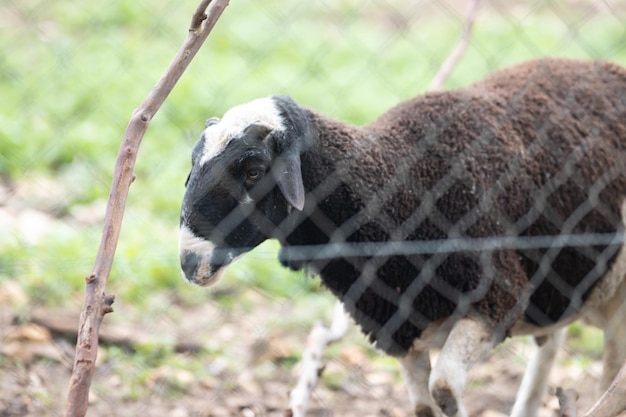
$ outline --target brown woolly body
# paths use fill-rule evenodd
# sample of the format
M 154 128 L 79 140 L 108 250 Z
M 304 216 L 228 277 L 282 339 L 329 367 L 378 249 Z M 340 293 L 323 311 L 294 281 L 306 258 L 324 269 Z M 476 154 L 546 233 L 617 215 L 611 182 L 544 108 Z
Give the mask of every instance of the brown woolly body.
M 400 104 L 365 127 L 350 127 L 308 110 L 316 135 L 316 144 L 302 156 L 302 173 L 308 201 L 298 227 L 282 242 L 287 246 L 323 244 L 329 242 L 436 242 L 446 239 L 621 233 L 625 230 L 619 210 L 626 197 L 626 70 L 610 63 L 567 60 L 538 60 L 503 70 L 465 89 L 423 95 Z M 431 322 L 457 315 L 473 315 L 501 326 L 504 334 L 520 317 L 535 325 L 547 326 L 574 314 L 614 259 L 620 246 L 600 242 L 596 246 L 549 248 L 505 248 L 402 255 L 360 256 L 311 259 L 306 263 L 319 272 L 323 283 L 343 301 L 347 309 L 378 347 L 391 354 L 403 355 Z M 296 268 L 302 265 L 284 258 L 283 262 Z

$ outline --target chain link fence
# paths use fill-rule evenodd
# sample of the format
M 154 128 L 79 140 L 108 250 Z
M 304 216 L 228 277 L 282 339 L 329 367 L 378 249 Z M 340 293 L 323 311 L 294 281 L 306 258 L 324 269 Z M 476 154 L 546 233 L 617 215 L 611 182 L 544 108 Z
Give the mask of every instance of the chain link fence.
M 140 152 L 109 291 L 117 296 L 114 313 L 106 316 L 88 416 L 282 416 L 299 372 L 297 364 L 314 321 L 328 319 L 334 300 L 314 276 L 280 267 L 276 243 L 265 243 L 233 264 L 217 286 L 209 290 L 187 286 L 181 278 L 177 248 L 179 213 L 192 148 L 209 117 L 222 115 L 231 107 L 257 98 L 280 93 L 335 119 L 358 125 L 368 123 L 396 104 L 424 92 L 458 40 L 466 23 L 466 1 L 265 1 L 233 0 L 201 51 L 150 126 Z M 110 2 L 105 4 L 49 3 L 30 0 L 0 2 L 0 43 L 5 52 L 0 58 L 0 369 L 0 416 L 61 416 L 73 359 L 76 325 L 83 298 L 83 280 L 94 262 L 115 155 L 131 112 L 152 87 L 183 40 L 195 5 L 192 1 Z M 447 90 L 467 86 L 501 68 L 533 58 L 555 56 L 608 60 L 626 66 L 626 3 L 619 1 L 482 1 L 468 47 L 444 84 Z M 309 415 L 408 416 L 410 406 L 396 361 L 375 350 L 355 327 L 325 353 L 325 370 L 311 401 Z M 530 339 L 508 340 L 471 371 L 465 397 L 471 416 L 508 414 L 532 347 Z M 570 327 L 549 384 L 578 390 L 580 410 L 599 398 L 594 388 L 601 375 L 602 332 L 578 323 Z M 569 235 L 547 240 L 492 237 L 480 244 L 529 251 L 529 259 L 541 264 L 531 249 L 550 247 L 555 251 L 572 243 L 595 247 L 585 252 L 590 260 L 603 257 L 600 246 L 623 242 L 623 235 L 595 233 L 587 235 L 573 227 Z M 477 242 L 465 240 L 461 229 L 458 239 L 438 239 L 434 247 L 414 242 L 401 250 L 420 255 L 472 249 Z M 556 181 L 583 183 L 573 159 L 563 156 L 550 170 Z M 624 146 L 614 145 L 616 161 L 611 179 L 624 177 Z M 559 407 L 555 396 L 547 395 L 540 416 L 552 416 Z M 391 248 L 371 246 L 356 248 L 379 254 Z M 553 225 L 568 225 L 552 211 L 548 216 Z M 476 262 L 488 271 L 493 264 L 479 256 Z M 351 250 L 355 247 L 325 247 L 321 251 Z M 434 224 L 449 224 L 451 220 L 439 215 Z M 432 270 L 447 259 L 437 255 Z M 597 194 L 603 194 L 605 181 L 598 181 Z M 589 214 L 590 206 L 583 204 L 579 215 Z M 534 201 L 546 201 L 540 188 Z M 381 193 L 380 207 L 389 207 Z

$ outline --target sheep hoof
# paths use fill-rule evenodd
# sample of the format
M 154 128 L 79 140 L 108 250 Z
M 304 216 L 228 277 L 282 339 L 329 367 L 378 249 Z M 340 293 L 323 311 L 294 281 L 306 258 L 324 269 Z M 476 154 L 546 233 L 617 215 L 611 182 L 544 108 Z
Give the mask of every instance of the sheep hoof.
M 458 411 L 459 411 L 457 399 L 451 389 L 446 382 L 442 381 L 438 381 L 432 391 L 432 395 L 434 399 L 440 408 L 446 416 L 457 416 Z
M 416 405 L 414 411 L 415 417 L 437 417 L 439 414 L 434 411 L 429 405 L 421 404 L 420 405 Z

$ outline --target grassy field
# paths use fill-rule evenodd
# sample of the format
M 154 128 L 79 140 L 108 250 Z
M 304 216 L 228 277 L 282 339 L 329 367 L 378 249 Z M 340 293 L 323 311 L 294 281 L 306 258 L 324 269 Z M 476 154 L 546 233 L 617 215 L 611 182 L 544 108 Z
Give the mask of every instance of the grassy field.
M 274 328 L 305 331 L 333 303 L 314 278 L 282 269 L 275 260 L 276 244 L 269 242 L 233 265 L 217 290 L 202 290 L 185 285 L 179 272 L 177 252 L 178 213 L 190 160 L 190 150 L 208 117 L 219 116 L 235 104 L 275 93 L 291 95 L 296 101 L 350 123 L 364 124 L 396 103 L 424 91 L 454 45 L 462 29 L 463 2 L 351 1 L 324 2 L 233 0 L 200 53 L 151 124 L 141 147 L 109 290 L 117 296 L 117 312 L 110 320 L 121 322 L 131 317 L 139 322 L 155 315 L 172 324 L 184 319 L 184 309 L 198 309 L 208 300 L 219 309 L 220 318 L 263 312 Z M 16 282 L 28 301 L 20 309 L 28 310 L 38 306 L 80 308 L 84 278 L 90 271 L 96 253 L 115 157 L 130 115 L 151 89 L 183 41 L 195 1 L 156 0 L 149 2 L 122 0 L 81 4 L 66 1 L 0 0 L 0 102 L 0 283 Z M 448 80 L 448 89 L 466 85 L 505 65 L 540 56 L 560 56 L 607 59 L 626 65 L 626 11 L 616 5 L 599 10 L 589 1 L 486 2 L 482 7 L 469 49 Z M 122 380 L 129 381 L 127 398 L 140 398 L 150 392 L 149 371 L 128 373 L 128 369 L 154 369 L 167 364 L 196 374 L 213 372 L 198 364 L 203 358 L 179 360 L 165 336 L 162 344 L 147 343 L 132 357 L 113 346 L 105 352 Z M 384 366 L 388 365 L 356 333 L 352 340 Z M 226 354 L 227 346 L 215 344 L 206 349 L 211 358 Z M 285 363 L 288 368 L 298 359 L 296 347 Z M 592 340 L 581 348 L 597 353 L 598 345 Z M 280 306 L 290 305 L 290 319 L 285 321 Z M 258 305 L 267 303 L 280 307 L 272 312 Z M 237 353 L 229 352 L 230 363 L 237 363 Z M 578 340 L 587 331 L 577 329 Z M 117 354 L 125 361 L 114 362 Z

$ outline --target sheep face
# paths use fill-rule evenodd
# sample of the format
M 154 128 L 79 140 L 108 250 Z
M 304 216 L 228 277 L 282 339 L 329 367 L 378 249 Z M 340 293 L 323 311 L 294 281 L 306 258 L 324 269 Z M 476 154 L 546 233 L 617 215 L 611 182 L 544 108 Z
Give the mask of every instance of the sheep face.
M 272 236 L 280 239 L 279 226 L 294 208 L 302 210 L 304 203 L 304 192 L 300 167 L 301 131 L 286 125 L 284 114 L 293 102 L 286 98 L 273 98 L 259 100 L 231 109 L 221 120 L 214 118 L 209 120 L 205 130 L 192 151 L 192 168 L 186 183 L 186 191 L 181 208 L 179 246 L 181 265 L 185 278 L 190 282 L 204 286 L 210 285 L 219 279 L 228 265 L 236 258 Z

